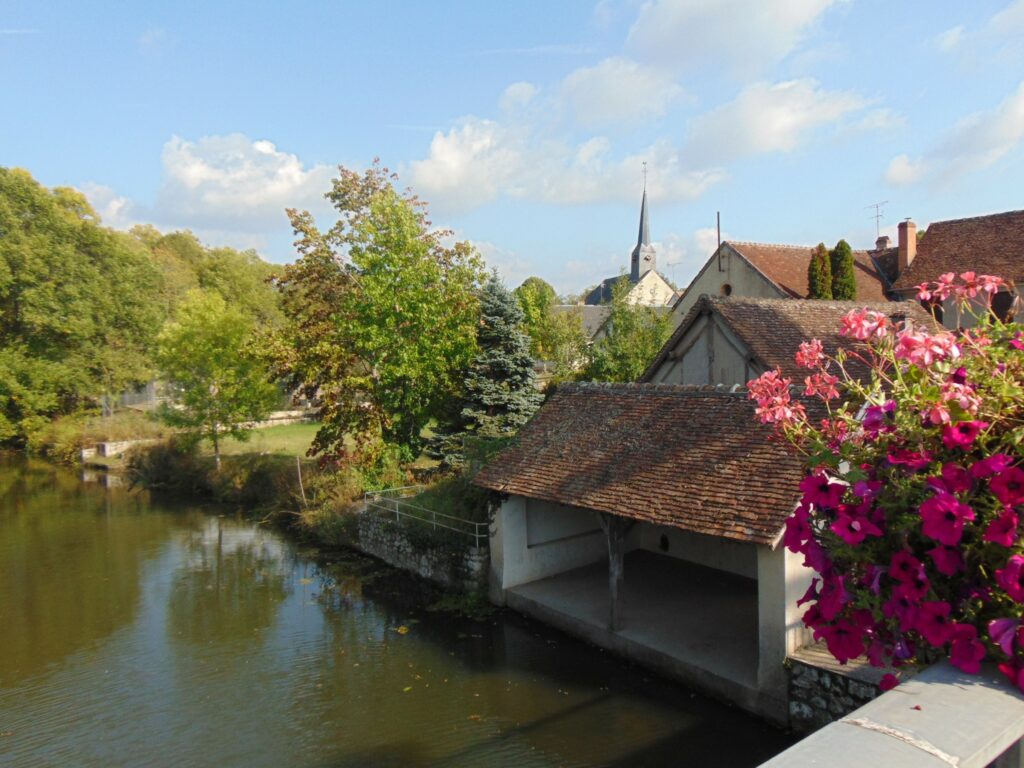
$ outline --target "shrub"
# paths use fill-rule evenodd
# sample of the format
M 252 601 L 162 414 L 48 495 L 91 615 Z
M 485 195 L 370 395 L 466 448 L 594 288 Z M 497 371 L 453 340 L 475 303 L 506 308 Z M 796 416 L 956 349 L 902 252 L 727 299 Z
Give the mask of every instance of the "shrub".
M 861 351 L 827 357 L 817 339 L 802 344 L 796 362 L 808 369 L 803 395 L 821 401 L 815 406 L 792 395 L 790 381 L 774 370 L 749 383 L 761 420 L 772 423 L 807 457 L 810 473 L 801 484 L 802 500 L 786 524 L 784 543 L 818 573 L 800 604 L 810 603 L 803 620 L 841 663 L 864 655 L 875 665 L 928 662 L 944 656 L 964 672 L 977 673 L 984 658 L 996 659 L 1005 675 L 1024 690 L 1024 552 L 1019 526 L 1024 504 L 1024 472 L 1019 451 L 1024 434 L 1024 332 L 983 312 L 976 327 L 955 334 L 940 328 L 895 327 L 881 314 L 860 309 L 844 317 L 842 333 L 865 343 Z M 955 298 L 964 310 L 980 305 L 1004 284 L 1000 279 L 964 272 L 958 281 L 952 273 L 920 288 L 920 300 Z M 871 375 L 855 377 L 846 372 L 856 357 Z M 821 405 L 828 416 L 819 422 L 807 415 Z

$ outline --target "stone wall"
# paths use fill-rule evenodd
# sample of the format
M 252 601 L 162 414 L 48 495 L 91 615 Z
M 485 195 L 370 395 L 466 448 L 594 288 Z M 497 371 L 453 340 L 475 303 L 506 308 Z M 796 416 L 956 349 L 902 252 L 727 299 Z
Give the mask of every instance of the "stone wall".
M 469 538 L 465 538 L 454 532 L 441 529 L 434 531 L 430 526 L 412 521 L 400 522 L 371 511 L 360 513 L 358 520 L 358 546 L 360 550 L 391 565 L 447 587 L 465 592 L 485 592 L 487 588 L 489 564 L 489 551 L 486 546 L 476 547 Z
M 841 718 L 877 697 L 881 693 L 876 683 L 808 664 L 789 658 L 789 704 L 790 728 L 799 733 L 809 733 Z

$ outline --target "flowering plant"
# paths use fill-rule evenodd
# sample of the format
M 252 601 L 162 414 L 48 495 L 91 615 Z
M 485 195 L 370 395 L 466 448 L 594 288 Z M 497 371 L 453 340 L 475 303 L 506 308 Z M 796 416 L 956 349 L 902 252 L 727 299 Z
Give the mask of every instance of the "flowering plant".
M 919 300 L 954 300 L 963 312 L 981 308 L 973 328 L 956 332 L 891 320 L 881 313 L 858 309 L 844 316 L 840 333 L 853 340 L 849 348 L 828 356 L 819 340 L 802 343 L 795 362 L 808 370 L 801 393 L 776 368 L 747 384 L 762 422 L 770 423 L 806 457 L 810 472 L 801 484 L 802 500 L 786 522 L 783 543 L 817 573 L 799 605 L 810 604 L 802 620 L 840 663 L 863 656 L 878 667 L 947 658 L 960 670 L 976 674 L 985 658 L 995 659 L 1006 676 L 1024 691 L 1024 543 L 1019 532 L 1024 505 L 1024 471 L 1019 450 L 1024 437 L 1024 336 L 1018 326 L 1002 322 L 986 309 L 992 296 L 1008 284 L 996 277 L 951 273 L 919 288 Z M 885 675 L 883 689 L 898 683 L 894 675 Z

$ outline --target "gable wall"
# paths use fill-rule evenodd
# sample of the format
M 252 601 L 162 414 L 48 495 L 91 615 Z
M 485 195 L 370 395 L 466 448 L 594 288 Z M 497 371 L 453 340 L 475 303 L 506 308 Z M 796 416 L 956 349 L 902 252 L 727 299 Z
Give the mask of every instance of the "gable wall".
M 748 364 L 746 350 L 734 336 L 720 326 L 715 317 L 705 315 L 697 319 L 675 346 L 669 356 L 653 374 L 649 381 L 656 383 L 681 384 L 723 384 L 727 385 L 744 384 L 759 373 Z
M 723 295 L 722 286 L 728 283 L 732 288 L 731 296 L 759 298 L 787 298 L 788 296 L 779 290 L 745 260 L 736 255 L 727 246 L 722 247 L 722 267 L 723 271 L 719 271 L 717 257 L 714 253 L 673 310 L 673 323 L 676 328 L 687 315 L 702 294 L 717 296 Z
M 656 272 L 652 270 L 644 274 L 639 281 L 631 290 L 627 298 L 628 303 L 648 306 L 665 306 L 670 304 L 674 298 L 675 292 L 667 282 Z

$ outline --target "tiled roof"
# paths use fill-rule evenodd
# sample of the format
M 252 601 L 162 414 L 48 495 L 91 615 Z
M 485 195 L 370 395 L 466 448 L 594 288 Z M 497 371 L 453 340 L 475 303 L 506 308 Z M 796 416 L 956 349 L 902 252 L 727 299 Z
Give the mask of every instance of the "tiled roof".
M 933 281 L 942 273 L 973 271 L 979 274 L 989 274 L 1017 281 L 1024 277 L 1024 210 L 931 223 L 917 245 L 917 254 L 910 266 L 897 280 L 895 287 L 899 290 L 908 290 L 921 283 Z
M 883 313 L 894 320 L 907 318 L 918 324 L 932 325 L 933 319 L 917 302 L 880 302 L 777 299 L 764 299 L 741 297 L 716 297 L 702 295 L 641 377 L 641 381 L 648 380 L 662 364 L 702 312 L 714 312 L 721 316 L 732 331 L 744 344 L 757 363 L 767 369 L 778 367 L 795 381 L 802 381 L 808 372 L 795 366 L 794 356 L 801 342 L 817 338 L 822 341 L 827 354 L 834 355 L 839 348 L 850 348 L 861 345 L 839 334 L 841 318 L 851 310 L 864 308 Z
M 610 304 L 597 305 L 554 305 L 553 310 L 557 313 L 568 313 L 579 312 L 583 329 L 588 338 L 592 339 L 604 323 L 611 310 Z
M 516 443 L 493 459 L 475 478 L 475 484 L 501 492 L 561 503 L 724 538 L 767 544 L 773 543 L 798 499 L 798 485 L 803 474 L 802 463 L 758 421 L 746 393 L 675 385 L 631 384 L 571 384 L 562 386 L 519 433 Z
M 779 245 L 728 241 L 728 245 L 749 261 L 754 267 L 786 293 L 795 298 L 806 298 L 808 291 L 808 268 L 814 248 L 809 246 Z M 853 251 L 857 289 L 857 299 L 861 301 L 885 301 L 887 288 L 869 252 Z

